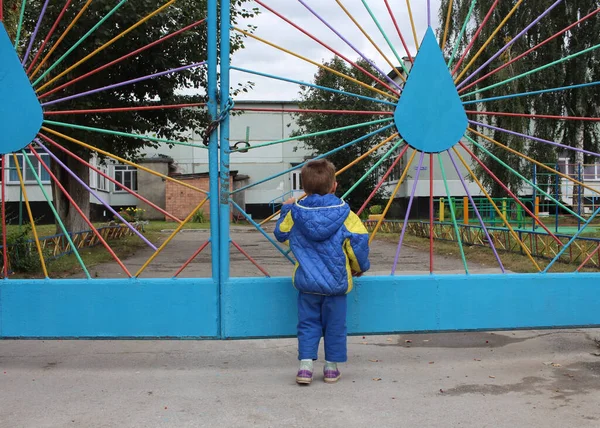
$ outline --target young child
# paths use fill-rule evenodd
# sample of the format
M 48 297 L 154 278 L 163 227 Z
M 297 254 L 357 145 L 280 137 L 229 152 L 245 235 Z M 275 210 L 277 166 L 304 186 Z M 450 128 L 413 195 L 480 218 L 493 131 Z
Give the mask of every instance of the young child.
M 313 361 L 317 360 L 320 338 L 324 337 L 325 356 L 324 381 L 330 383 L 338 382 L 340 375 L 337 364 L 347 361 L 346 294 L 352 290 L 354 276 L 359 276 L 369 269 L 368 232 L 357 215 L 351 211 L 348 205 L 334 194 L 337 187 L 334 164 L 326 160 L 315 160 L 307 163 L 300 172 L 306 199 L 296 202 L 293 198 L 285 202 L 275 229 L 275 236 L 280 243 L 288 241 L 297 261 L 292 278 L 295 287 L 298 291 L 298 342 L 300 366 L 296 379 L 297 384 L 310 384 L 313 376 Z

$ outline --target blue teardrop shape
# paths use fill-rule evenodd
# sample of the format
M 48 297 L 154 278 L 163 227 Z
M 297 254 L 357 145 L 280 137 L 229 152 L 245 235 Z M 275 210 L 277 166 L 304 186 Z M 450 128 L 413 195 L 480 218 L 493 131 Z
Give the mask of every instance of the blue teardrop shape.
M 0 23 L 0 154 L 4 155 L 21 150 L 31 143 L 39 131 L 43 121 L 43 112 L 40 104 L 23 67 L 4 27 Z
M 427 153 L 438 153 L 453 147 L 464 135 L 468 125 L 467 116 L 456 88 L 432 29 L 428 28 L 415 60 L 395 111 L 394 116 L 396 127 L 402 138 L 414 149 Z

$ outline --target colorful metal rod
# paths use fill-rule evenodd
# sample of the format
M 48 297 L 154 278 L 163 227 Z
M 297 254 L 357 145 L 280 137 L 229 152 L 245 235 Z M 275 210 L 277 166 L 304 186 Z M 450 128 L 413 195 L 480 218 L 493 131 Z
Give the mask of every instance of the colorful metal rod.
M 582 22 L 586 20 L 600 12 L 600 7 L 594 11 L 583 17 L 577 21 L 558 32 L 552 36 L 539 43 L 533 47 L 507 62 L 471 83 L 463 88 L 462 82 L 456 87 L 459 89 L 459 93 L 463 92 L 474 86 L 478 83 L 486 79 L 501 70 L 511 65 L 526 56 L 530 53 L 536 50 L 540 47 L 544 45 L 565 33 Z
M 45 111 L 43 115 L 47 116 L 59 115 L 96 114 L 126 112 L 145 111 L 188 108 L 201 107 L 206 106 L 206 103 L 190 103 L 188 104 L 164 105 L 149 106 L 129 107 L 116 108 L 94 109 L 71 110 L 55 111 Z
M 464 85 L 474 77 L 482 70 L 509 48 L 538 23 L 545 17 L 557 6 L 563 1 L 561 0 L 556 0 L 553 4 L 548 7 L 545 11 L 534 20 L 526 27 L 509 41 L 506 45 L 499 50 L 489 59 L 461 82 Z
M 397 183 L 383 211 L 381 216 L 378 221 L 369 238 L 369 246 L 375 238 L 377 233 L 389 211 L 398 192 L 407 175 L 410 168 L 416 155 L 417 151 L 413 151 L 402 174 Z M 400 159 L 405 154 L 409 147 L 407 144 L 399 156 Z
M 96 49 L 74 64 L 63 71 L 40 87 L 36 92 L 43 90 L 84 63 L 128 34 L 173 4 L 177 0 L 171 0 L 152 12 L 107 42 Z
M 93 189 L 86 183 L 65 164 L 40 141 L 36 140 L 37 144 L 59 165 L 77 182 L 91 195 L 95 197 L 100 203 L 129 229 L 151 248 L 156 251 L 156 246 L 153 244 L 134 227 L 128 222 L 109 204 Z
M 464 143 L 460 142 L 459 143 L 461 146 L 482 168 L 491 176 L 493 180 L 501 186 L 509 195 L 512 199 L 524 209 L 526 213 L 532 217 L 538 225 L 542 227 L 558 244 L 562 246 L 562 243 L 547 227 L 532 211 L 528 209 L 526 205 L 487 167 Z
M 136 164 L 121 157 L 112 154 L 108 152 L 95 147 L 76 139 L 59 132 L 43 126 L 41 129 L 54 135 L 79 145 L 90 150 L 101 154 L 124 164 L 132 166 L 138 169 L 172 182 L 176 183 L 182 186 L 204 194 L 209 193 L 204 190 L 168 176 L 157 172 L 141 165 Z
M 65 97 L 43 103 L 40 103 L 43 107 L 74 99 L 89 95 L 95 94 L 104 91 L 115 89 L 124 86 L 137 83 L 143 81 L 162 76 L 187 70 L 193 68 L 205 65 L 205 61 L 180 67 L 179 67 L 164 71 L 121 82 L 114 84 L 91 90 Z
M 430 191 L 429 200 L 429 222 L 430 244 L 429 248 L 430 266 L 430 273 L 433 273 L 434 259 L 434 250 L 433 246 L 434 240 L 434 191 L 433 157 L 433 154 L 430 152 L 429 161 L 429 193 Z
M 368 63 L 384 78 L 391 84 L 396 87 L 400 91 L 402 91 L 402 87 L 389 77 L 388 74 L 381 69 L 371 60 L 364 54 L 359 50 L 346 38 L 332 26 L 320 15 L 313 9 L 303 0 L 297 0 L 301 4 L 311 13 L 325 25 L 352 49 L 364 60 Z
M 414 59 L 412 56 L 405 40 L 400 29 L 394 14 L 389 4 L 388 0 L 384 0 L 385 5 L 387 9 L 391 19 L 398 34 L 402 44 L 409 59 L 411 63 L 414 63 Z
M 347 80 L 373 92 L 394 100 L 398 100 L 398 97 L 376 88 L 367 83 L 358 80 L 346 74 L 340 72 L 332 68 L 287 49 L 280 46 L 237 27 L 230 27 L 234 30 L 237 31 L 246 36 L 254 39 L 283 52 L 295 57 Z
M 471 40 L 452 71 L 452 75 L 454 75 L 470 51 L 472 47 L 481 33 L 486 24 L 491 17 L 494 10 L 498 4 L 500 0 L 495 0 L 491 6 L 488 12 L 479 26 L 479 27 L 471 39 Z M 476 0 L 474 0 L 472 4 L 464 24 L 463 28 L 466 28 L 471 15 L 473 11 L 474 3 L 475 5 Z M 456 50 L 458 46 L 455 46 L 455 50 Z M 450 61 L 449 66 L 450 68 L 451 63 Z
M 181 220 L 161 208 L 144 197 L 127 187 L 99 169 L 62 146 L 50 138 L 42 134 L 38 134 L 40 138 L 51 144 L 56 148 L 78 161 L 108 180 L 116 186 L 140 200 L 167 217 L 181 224 Z
M 448 62 L 448 68 L 451 68 L 457 52 L 465 33 L 472 14 L 474 10 L 477 0 L 472 0 L 470 7 L 462 27 L 456 42 L 452 51 L 452 53 Z M 463 54 L 465 57 L 469 48 L 467 48 Z M 476 37 L 477 33 L 472 41 L 473 44 Z M 451 74 L 454 75 L 455 71 Z
M 174 277 L 177 277 L 182 271 L 186 269 L 189 264 L 208 246 L 211 242 L 210 238 L 209 240 L 205 241 L 195 252 L 177 271 L 174 275 Z
M 255 75 L 288 82 L 297 84 L 297 85 L 315 88 L 330 92 L 346 95 L 353 97 L 387 105 L 395 107 L 396 103 L 391 102 L 348 92 L 330 88 L 296 80 L 283 77 L 246 69 L 238 67 L 230 66 L 231 70 L 234 70 Z
M 14 47 L 18 52 L 19 46 L 20 36 L 21 34 L 25 11 L 27 0 L 22 0 L 22 1 L 17 29 L 17 30 Z
M 446 45 L 449 26 L 452 14 L 453 2 L 453 0 L 450 0 L 448 5 L 446 18 L 445 23 L 444 31 L 440 45 L 442 52 L 445 48 L 445 44 Z
M 353 16 L 343 4 L 340 0 L 335 0 L 338 5 L 350 19 L 359 30 L 371 44 L 375 49 L 387 63 L 396 73 L 400 77 L 404 80 L 404 78 L 402 74 L 397 68 L 379 47 Z M 403 65 L 401 60 L 398 61 Z
M 578 267 L 575 272 L 579 272 L 588 262 L 595 254 L 597 254 L 600 249 L 600 245 L 598 245 L 585 259 Z
M 573 178 L 540 162 L 497 141 L 471 128 L 468 128 L 469 131 L 478 136 L 514 154 L 547 170 L 552 173 L 570 181 L 579 186 L 581 186 L 590 191 L 597 194 L 600 194 L 600 190 L 592 188 L 584 183 Z
M 471 194 L 459 168 L 450 150 L 448 150 L 447 153 L 455 169 L 463 187 L 468 198 L 479 222 L 485 234 L 486 238 L 489 243 L 495 257 L 499 264 L 502 273 L 506 273 L 505 269 L 502 263 L 496 248 L 493 240 L 485 224 L 478 208 Z
M 584 231 L 589 224 L 593 221 L 600 212 L 600 207 L 594 211 L 594 212 L 586 222 L 582 226 L 572 237 L 560 250 L 556 255 L 546 267 L 542 273 L 547 273 L 549 270 L 562 255 L 571 245 Z
M 600 117 L 592 117 L 570 116 L 553 115 L 533 114 L 511 113 L 505 112 L 483 111 L 473 111 L 467 110 L 466 113 L 472 115 L 483 115 L 500 116 L 517 117 L 521 117 L 531 119 L 542 119 L 565 120 L 576 120 L 597 122 L 600 121 Z
M 32 79 L 36 76 L 56 49 L 57 49 L 66 36 L 75 25 L 89 6 L 93 0 L 87 0 L 73 20 L 67 27 L 63 32 L 59 38 L 53 45 L 49 51 L 45 56 L 40 63 L 29 77 Z
M 15 164 L 16 170 L 21 188 L 21 190 L 32 229 L 32 230 L 42 269 L 45 278 L 49 277 L 42 250 L 39 237 L 32 212 L 27 192 L 26 187 L 21 169 L 20 163 L 16 154 L 13 152 L 13 159 Z M 7 251 L 6 246 L 3 251 Z
M 392 121 L 394 119 L 387 118 L 347 126 L 320 131 L 303 135 L 290 137 L 274 141 L 257 144 L 247 148 L 234 149 L 230 152 L 237 152 L 242 150 L 255 149 L 274 145 L 292 141 L 302 140 L 318 136 L 323 135 L 354 129 L 380 124 Z
M 21 64 L 24 66 L 28 59 L 30 54 L 42 21 L 45 15 L 49 1 L 50 0 L 45 0 L 43 6 L 32 35 L 31 35 L 29 43 L 25 54 L 22 60 Z
M 198 21 L 179 30 L 169 34 L 161 38 L 142 47 L 124 55 L 85 74 L 76 78 L 72 79 L 65 83 L 51 90 L 40 95 L 38 98 L 42 99 L 50 95 L 75 83 L 106 69 L 127 59 L 137 55 L 146 50 L 159 44 L 200 25 L 207 20 L 203 19 Z M 36 92 L 41 91 L 40 87 Z
M 87 217 L 76 203 L 68 192 L 42 159 L 33 146 L 30 144 L 30 149 L 40 164 L 46 171 L 57 186 L 63 193 L 73 207 L 96 236 L 100 242 L 128 276 L 128 277 L 132 277 L 131 273 L 128 270 L 119 258 L 114 252 L 93 224 Z M 35 141 L 40 144 L 39 140 Z
M 576 53 L 572 54 L 560 59 L 554 61 L 550 63 L 512 77 L 499 82 L 468 93 L 462 96 L 473 95 L 493 89 L 511 82 L 536 73 L 543 70 L 553 66 L 577 57 L 597 49 L 600 48 L 600 43 L 590 47 Z
M 314 160 L 325 158 L 344 149 L 360 142 L 364 140 L 372 137 L 393 127 L 395 124 L 391 124 L 371 132 L 350 142 L 340 146 L 330 151 L 320 155 L 314 158 Z M 261 180 L 251 184 L 242 187 L 231 192 L 232 195 L 243 191 L 256 186 L 293 171 L 301 168 L 305 165 L 307 161 L 305 162 Z
M 7 227 L 8 227 L 6 219 L 6 189 L 5 160 L 6 156 L 2 154 L 1 164 L 1 168 L 2 180 L 1 185 L 1 205 L 2 229 L 2 242 L 3 264 L 3 278 L 8 278 L 8 260 L 7 233 Z M 2 4 L 0 0 L 0 11 L 2 8 Z
M 529 96 L 562 91 L 582 88 L 595 86 L 600 85 L 600 81 L 593 82 L 582 84 L 577 84 L 568 86 L 552 88 L 541 90 L 512 94 L 501 96 L 480 99 L 468 101 L 463 102 L 463 105 L 467 105 L 476 104 L 500 100 L 520 97 Z M 461 95 L 461 98 L 466 96 L 469 94 Z
M 38 79 L 33 82 L 32 86 L 36 86 L 55 68 L 80 45 L 92 34 L 122 6 L 129 0 L 121 0 L 118 4 L 111 9 L 105 16 L 84 35 L 64 54 L 41 75 Z
M 419 179 L 425 154 L 424 152 L 421 152 L 417 172 L 413 185 L 403 225 L 396 252 L 392 268 L 391 275 L 395 275 L 400 255 L 402 248 L 404 238 L 410 214 L 416 191 L 417 186 Z
M 523 2 L 523 0 L 519 0 L 513 7 L 486 41 L 475 55 L 469 62 L 462 71 L 456 78 L 455 83 L 459 82 L 491 42 L 493 39 L 504 26 L 516 11 Z
M 416 31 L 416 27 L 414 21 L 411 7 L 410 0 L 406 0 L 407 8 L 412 30 L 412 32 L 415 44 L 417 51 L 419 50 L 419 44 Z
M 84 130 L 93 132 L 134 138 L 138 139 L 151 141 L 169 144 L 187 146 L 202 149 L 206 149 L 206 146 L 199 145 L 190 143 L 186 143 L 177 141 L 142 135 L 109 130 L 105 129 L 72 124 L 68 123 L 44 120 L 45 124 L 74 129 Z
M 59 24 L 67 10 L 72 0 L 66 0 L 65 4 L 54 23 L 37 52 L 32 61 L 27 69 L 26 73 L 29 74 L 33 68 L 39 58 L 43 52 L 48 42 L 54 33 Z
M 583 153 L 592 156 L 596 157 L 600 157 L 600 153 L 598 153 L 578 148 L 569 146 L 544 139 L 513 131 L 508 130 L 503 128 L 497 127 L 479 122 L 469 120 L 469 123 L 473 125 L 480 126 L 491 129 L 508 134 L 518 136 L 530 140 L 543 143 L 549 144 L 558 147 Z
M 541 271 L 541 269 L 535 260 L 532 256 L 530 251 L 514 230 L 510 224 L 506 217 L 498 207 L 491 196 L 486 190 L 484 186 L 472 170 L 469 165 L 457 149 L 454 146 L 452 150 L 453 150 L 465 168 L 469 173 L 471 177 L 481 190 L 495 210 L 513 237 L 520 245 L 523 250 L 538 271 Z
M 409 148 L 407 144 L 402 151 L 394 161 L 388 169 L 384 175 L 377 184 L 367 199 L 363 203 L 357 212 L 357 215 L 360 215 L 366 208 L 368 204 L 377 193 L 388 177 L 393 171 L 394 169 L 401 160 L 403 156 Z
M 262 227 L 258 224 L 232 199 L 229 199 L 230 204 L 245 217 L 247 221 L 248 221 L 273 245 L 274 245 L 277 250 L 289 261 L 293 264 L 295 264 L 295 262 L 289 255 L 286 251 L 281 248 L 275 240 L 264 231 Z
M 463 247 L 462 240 L 456 217 L 456 214 L 454 204 L 454 200 L 448 186 L 448 182 L 446 177 L 445 170 L 442 159 L 440 154 L 437 155 L 444 185 L 449 204 L 451 215 L 452 221 L 454 228 L 459 249 L 466 274 L 470 274 L 469 273 L 467 262 Z
M 390 116 L 394 115 L 394 111 L 380 111 L 372 110 L 368 111 L 356 110 L 338 110 L 316 109 L 288 109 L 264 108 L 242 107 L 234 107 L 233 110 L 238 111 L 268 112 L 289 113 L 299 113 L 334 114 L 363 115 L 383 115 Z
M 194 216 L 203 206 L 209 199 L 208 195 L 197 205 L 183 221 L 167 238 L 161 245 L 151 256 L 136 273 L 135 276 L 137 278 L 141 275 L 150 264 L 164 249 L 171 241 L 183 228 Z
M 255 0 L 255 2 L 292 26 L 327 49 L 335 55 L 341 58 L 354 67 L 359 70 L 365 75 L 377 82 L 394 94 L 399 95 L 399 92 L 391 87 L 368 71 L 345 56 L 338 51 L 332 48 L 316 37 L 281 14 L 259 0 Z
M 253 258 L 239 245 L 233 240 L 231 240 L 231 244 L 244 256 L 267 277 L 271 277 L 271 275 Z

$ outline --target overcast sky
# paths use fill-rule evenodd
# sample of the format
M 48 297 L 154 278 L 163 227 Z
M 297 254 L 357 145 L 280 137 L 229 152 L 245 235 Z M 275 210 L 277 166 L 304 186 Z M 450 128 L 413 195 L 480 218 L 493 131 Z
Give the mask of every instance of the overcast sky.
M 317 69 L 315 65 L 306 62 L 256 40 L 248 39 L 244 50 L 240 51 L 233 56 L 232 65 L 244 68 L 302 81 L 311 82 Z M 261 14 L 251 22 L 257 26 L 256 35 L 319 63 L 332 58 L 334 54 L 269 11 L 261 7 Z M 392 70 L 390 66 L 338 5 L 335 0 L 304 0 L 309 6 L 362 53 L 386 73 Z M 310 33 L 323 42 L 355 62 L 360 56 L 297 0 L 264 0 L 264 3 Z M 239 95 L 236 99 L 257 100 L 289 100 L 296 99 L 298 95 L 298 85 L 265 78 L 236 71 L 231 72 L 232 85 L 250 80 L 256 83 L 255 89 L 246 94 Z M 395 56 L 360 0 L 344 0 L 343 4 L 392 63 L 398 65 Z M 405 55 L 405 51 L 383 0 L 366 0 L 400 57 Z M 388 0 L 412 55 L 416 52 L 414 39 L 405 0 Z M 412 0 L 411 4 L 419 44 L 427 28 L 427 0 Z M 438 27 L 437 17 L 440 0 L 431 0 L 431 23 L 434 30 Z M 240 27 L 244 29 L 247 22 L 240 22 Z

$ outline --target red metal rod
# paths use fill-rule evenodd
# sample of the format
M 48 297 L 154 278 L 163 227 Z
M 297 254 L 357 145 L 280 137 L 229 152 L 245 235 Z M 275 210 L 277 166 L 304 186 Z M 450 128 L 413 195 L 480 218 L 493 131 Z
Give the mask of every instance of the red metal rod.
M 0 22 L 4 21 L 3 20 L 3 2 L 4 1 L 0 0 Z
M 397 22 L 394 14 L 388 2 L 388 0 L 384 0 L 386 6 L 390 16 L 397 31 L 402 43 L 404 48 L 411 63 L 414 63 L 414 60 L 410 52 L 403 36 Z
M 174 277 L 177 277 L 194 259 L 209 245 L 210 241 L 211 240 L 208 240 L 198 248 L 194 254 L 184 263 L 174 275 Z
M 364 210 L 373 197 L 374 197 L 379 189 L 396 166 L 400 161 L 410 146 L 406 145 L 402 151 L 379 182 L 375 188 L 357 212 L 357 215 L 360 215 Z
M 530 53 L 566 32 L 577 25 L 591 17 L 600 12 L 600 7 L 594 11 L 575 22 L 552 36 L 535 46 L 497 68 L 466 86 L 462 87 L 459 91 L 460 94 L 465 91 L 494 74 L 503 69 L 509 66 L 520 59 L 526 56 Z
M 502 181 L 498 179 L 496 175 L 462 142 L 458 142 L 480 166 L 508 193 L 533 219 L 537 223 L 561 246 L 565 245 L 546 227 L 546 226 L 534 213 L 529 210 L 523 202 L 511 191 L 508 188 Z
M 236 107 L 232 110 L 245 111 L 270 112 L 297 113 L 309 113 L 332 114 L 344 114 L 367 115 L 392 115 L 395 113 L 391 111 L 373 111 L 351 110 L 337 110 L 315 109 L 286 109 L 264 108 Z
M 128 107 L 116 108 L 93 109 L 77 110 L 49 111 L 45 111 L 44 115 L 50 116 L 54 115 L 73 114 L 90 114 L 113 113 L 117 112 L 140 111 L 167 109 L 176 109 L 206 106 L 206 103 L 191 103 L 189 104 L 161 105 L 151 106 Z
M 291 21 L 259 0 L 254 1 L 271 12 L 275 15 L 303 33 L 327 49 L 353 66 L 367 76 L 372 79 L 376 81 L 390 91 L 396 95 L 400 95 L 399 93 L 388 85 L 365 69 L 349 59 L 345 56 L 339 52 L 329 46 L 317 38 L 313 35 Z
M 85 74 L 67 82 L 41 95 L 37 98 L 42 99 L 54 93 L 90 76 L 99 72 L 128 58 L 136 55 L 171 38 L 182 33 L 203 23 L 207 19 L 203 19 L 179 30 L 163 37 L 140 48 L 108 63 Z
M 231 240 L 232 245 L 242 254 L 253 264 L 267 277 L 271 277 L 271 275 L 264 269 L 246 252 L 238 245 L 235 241 Z
M 101 235 L 91 222 L 85 215 L 55 175 L 51 171 L 32 145 L 30 145 L 29 148 L 33 154 L 55 183 L 64 194 L 74 208 L 88 225 L 102 244 L 119 265 L 131 279 L 132 275 Z
M 32 69 L 36 63 L 43 51 L 46 45 L 55 31 L 67 10 L 72 0 L 67 0 L 63 8 L 52 27 L 48 33 L 37 53 L 31 63 L 26 72 L 29 75 Z
M 91 169 L 104 177 L 114 184 L 137 198 L 151 207 L 155 209 L 164 215 L 179 223 L 183 223 L 180 219 L 167 212 L 142 196 L 125 186 L 97 168 L 81 158 L 70 151 L 61 146 L 53 140 L 46 136 L 40 133 L 39 136 L 46 141 L 75 159 L 87 166 Z
M 7 235 L 6 210 L 6 196 L 5 187 L 6 183 L 5 168 L 5 157 L 6 156 L 2 155 L 1 166 L 1 180 L 2 178 L 1 187 L 2 199 L 1 204 L 2 226 L 2 241 L 3 249 L 2 247 L 3 257 L 3 268 L 4 278 L 8 278 L 8 274 Z M 1 0 L 0 1 L 0 11 L 2 7 Z
M 433 258 L 434 251 L 433 245 L 434 241 L 433 234 L 434 229 L 433 225 L 434 217 L 434 201 L 433 194 L 434 196 L 433 189 L 434 191 L 433 184 L 433 154 L 430 153 L 430 178 L 429 176 L 430 182 L 430 221 L 429 227 L 430 237 L 430 246 L 429 250 L 430 262 L 430 273 L 433 273 Z
M 506 116 L 515 117 L 520 117 L 534 119 L 544 119 L 567 120 L 572 120 L 591 121 L 593 122 L 600 121 L 600 118 L 594 117 L 565 116 L 553 115 L 524 114 L 518 113 L 497 112 L 479 111 L 466 111 L 467 114 L 478 115 Z
M 456 64 L 452 72 L 452 75 L 456 74 L 456 73 L 472 47 L 474 43 L 483 29 L 483 28 L 492 15 L 493 11 L 499 2 L 499 0 L 495 0 L 495 1 L 490 8 L 484 19 L 480 25 L 477 31 L 474 35 L 471 41 L 461 56 L 460 60 Z
M 600 249 L 600 245 L 598 245 L 596 249 L 591 253 L 589 255 L 579 266 L 576 270 L 578 273 L 587 263 Z

